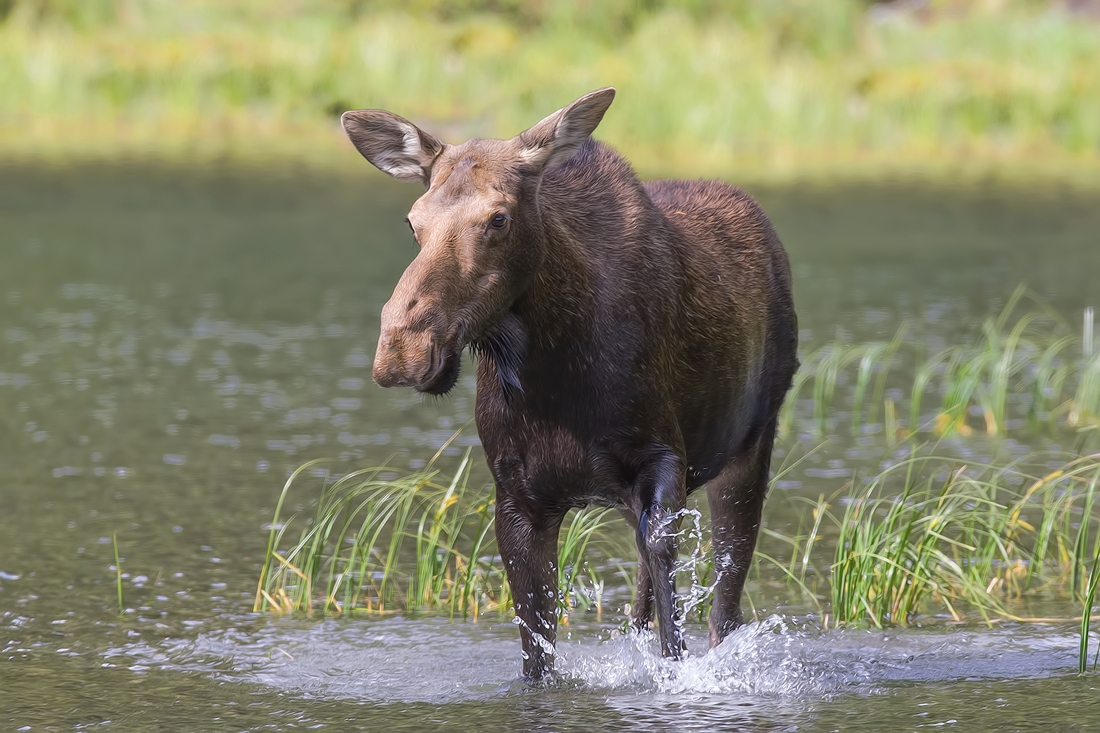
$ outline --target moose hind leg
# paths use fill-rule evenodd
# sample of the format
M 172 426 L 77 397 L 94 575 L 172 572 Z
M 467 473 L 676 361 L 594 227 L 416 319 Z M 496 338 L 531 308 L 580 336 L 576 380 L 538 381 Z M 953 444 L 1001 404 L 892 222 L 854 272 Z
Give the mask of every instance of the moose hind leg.
M 712 543 L 716 583 L 710 618 L 710 646 L 716 646 L 731 632 L 744 622 L 740 602 L 744 586 L 753 558 L 763 506 L 767 491 L 775 426 L 773 422 L 759 434 L 749 450 L 734 458 L 726 468 L 706 486 L 712 521 Z
M 683 640 L 681 615 L 675 592 L 675 565 L 678 547 L 679 518 L 686 501 L 685 477 L 682 460 L 670 451 L 661 454 L 640 472 L 635 483 L 636 496 L 640 497 L 644 508 L 640 511 L 636 537 L 641 564 L 646 570 L 639 569 L 639 594 L 642 590 L 642 573 L 647 571 L 658 622 L 663 656 L 680 659 L 685 648 Z M 635 614 L 635 624 L 640 620 Z
M 495 523 L 498 545 L 513 597 L 516 616 L 520 631 L 523 654 L 523 678 L 530 682 L 536 682 L 553 673 L 557 622 L 557 542 L 562 516 L 547 517 L 526 507 L 520 506 L 498 495 Z

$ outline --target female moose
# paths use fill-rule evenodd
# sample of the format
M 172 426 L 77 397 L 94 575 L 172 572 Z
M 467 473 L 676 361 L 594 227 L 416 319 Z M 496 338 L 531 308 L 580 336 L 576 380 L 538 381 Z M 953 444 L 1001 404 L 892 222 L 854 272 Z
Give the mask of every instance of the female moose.
M 378 109 L 346 112 L 341 121 L 354 146 L 375 166 L 398 179 L 421 182 L 427 188 L 407 216 L 421 251 L 403 274 L 384 309 L 373 377 L 380 386 L 408 386 L 432 394 L 445 394 L 457 381 L 463 350 L 468 346 L 478 355 L 476 424 L 497 486 L 496 532 L 521 627 L 524 678 L 536 681 L 552 671 L 557 619 L 556 550 L 559 527 L 567 510 L 593 503 L 616 508 L 635 529 L 639 556 L 635 626 L 645 628 L 656 614 L 663 654 L 679 658 L 684 649 L 674 586 L 677 522 L 689 493 L 705 485 L 712 516 L 717 585 L 710 620 L 712 646 L 742 623 L 740 597 L 754 549 L 768 478 L 777 414 L 797 368 L 797 332 L 787 256 L 768 218 L 745 192 L 718 181 L 661 181 L 642 185 L 624 159 L 590 138 L 616 94 L 609 88 L 589 93 L 510 140 L 475 140 L 449 146 L 400 117 Z

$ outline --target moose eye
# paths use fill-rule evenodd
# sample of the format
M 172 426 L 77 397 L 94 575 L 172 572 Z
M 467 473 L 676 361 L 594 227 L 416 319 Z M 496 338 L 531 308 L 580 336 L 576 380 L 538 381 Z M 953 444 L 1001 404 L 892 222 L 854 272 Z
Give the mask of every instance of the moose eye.
M 508 217 L 503 214 L 496 214 L 490 221 L 490 226 L 495 229 L 503 229 L 507 225 Z

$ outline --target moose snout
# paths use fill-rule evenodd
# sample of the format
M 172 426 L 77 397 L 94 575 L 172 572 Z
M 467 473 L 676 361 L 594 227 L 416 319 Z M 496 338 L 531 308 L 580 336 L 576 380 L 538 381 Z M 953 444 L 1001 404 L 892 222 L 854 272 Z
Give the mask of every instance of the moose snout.
M 438 340 L 428 332 L 411 332 L 405 329 L 384 330 L 380 337 L 372 372 L 373 379 L 381 387 L 413 387 L 420 391 L 436 394 L 442 394 L 450 390 L 458 376 L 460 350 L 455 345 Z
M 379 386 L 386 388 L 397 386 L 412 386 L 416 381 L 410 381 L 411 376 L 408 371 L 407 362 L 402 347 L 404 339 L 391 329 L 388 333 L 385 329 L 380 336 L 372 370 L 372 377 Z
M 425 273 L 431 274 L 430 263 L 422 252 L 406 270 L 389 301 L 382 307 L 380 335 L 372 375 L 376 383 L 382 387 L 403 386 L 432 394 L 444 394 L 454 386 L 460 369 L 462 344 L 453 314 L 456 304 L 449 289 L 440 287 L 439 278 L 425 280 Z
M 423 371 L 424 358 L 417 358 L 417 354 L 423 352 L 430 342 L 430 337 L 422 323 L 418 323 L 413 312 L 418 299 L 396 294 L 382 308 L 381 330 L 371 376 L 379 386 L 386 388 L 396 386 L 416 386 Z

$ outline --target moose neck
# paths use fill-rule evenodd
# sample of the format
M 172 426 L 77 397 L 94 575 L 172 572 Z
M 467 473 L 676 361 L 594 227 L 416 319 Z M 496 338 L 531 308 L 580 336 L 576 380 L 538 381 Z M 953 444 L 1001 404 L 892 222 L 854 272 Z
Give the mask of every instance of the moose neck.
M 539 262 L 528 288 L 516 301 L 513 311 L 521 320 L 528 333 L 528 340 L 532 348 L 553 350 L 565 342 L 574 342 L 578 331 L 586 329 L 592 311 L 593 289 L 590 257 L 584 252 L 585 241 L 579 240 L 560 210 L 560 200 L 550 200 L 541 196 L 536 208 L 538 212 L 528 237 L 532 250 L 539 253 Z
M 640 239 L 654 235 L 667 225 L 628 164 L 610 149 L 589 140 L 571 160 L 547 172 L 538 188 L 528 192 L 527 207 L 517 221 L 523 228 L 517 233 L 531 258 L 526 272 L 516 274 L 526 281 L 514 303 L 492 331 L 473 345 L 492 362 L 506 400 L 523 393 L 521 374 L 535 369 L 542 381 L 561 379 L 571 382 L 583 371 L 592 340 L 602 338 L 596 323 L 599 313 L 614 311 L 635 299 L 619 276 L 624 262 L 639 257 Z
M 622 257 L 637 257 L 637 242 L 666 224 L 628 163 L 611 149 L 590 139 L 571 159 L 546 173 L 534 198 L 527 237 L 539 259 L 530 285 L 512 307 L 529 331 L 532 346 L 554 349 L 588 340 L 599 299 L 610 298 L 617 287 L 617 274 Z

